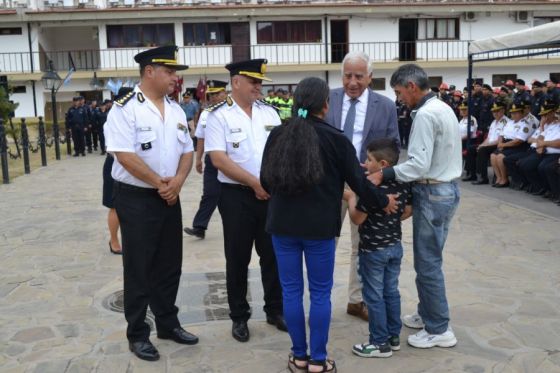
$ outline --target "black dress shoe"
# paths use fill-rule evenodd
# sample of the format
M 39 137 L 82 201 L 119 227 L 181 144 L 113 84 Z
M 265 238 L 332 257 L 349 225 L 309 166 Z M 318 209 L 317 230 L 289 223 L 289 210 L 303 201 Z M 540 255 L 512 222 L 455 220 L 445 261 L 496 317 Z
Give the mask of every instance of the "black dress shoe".
M 129 342 L 129 347 L 130 351 L 134 353 L 137 357 L 143 360 L 151 361 L 155 361 L 159 359 L 159 354 L 157 350 L 149 340 L 145 341 Z
M 250 336 L 248 327 L 246 321 L 237 321 L 239 322 L 234 321 L 232 327 L 232 335 L 237 341 L 242 342 L 246 342 L 249 340 Z
M 544 195 L 546 191 L 545 189 L 542 189 L 538 190 L 531 192 L 531 194 L 537 196 Z
M 509 187 L 509 182 L 507 182 L 503 184 L 496 184 L 492 186 L 495 186 L 497 188 L 504 188 Z
M 485 185 L 489 184 L 489 180 L 487 179 L 482 179 L 472 182 L 472 185 Z
M 467 176 L 461 179 L 463 181 L 475 181 L 477 180 L 476 176 Z
M 199 340 L 198 337 L 188 332 L 181 327 L 178 327 L 169 332 L 165 331 L 158 331 L 157 337 L 161 339 L 171 339 L 177 343 L 182 344 L 192 345 L 197 344 Z
M 205 237 L 205 230 L 200 228 L 192 227 L 194 228 L 185 227 L 184 230 L 185 233 L 189 235 L 197 237 L 201 239 L 204 239 Z
M 286 332 L 288 331 L 288 329 L 284 319 L 282 315 L 277 315 L 271 316 L 267 316 L 266 320 L 268 324 L 276 326 L 277 329 Z

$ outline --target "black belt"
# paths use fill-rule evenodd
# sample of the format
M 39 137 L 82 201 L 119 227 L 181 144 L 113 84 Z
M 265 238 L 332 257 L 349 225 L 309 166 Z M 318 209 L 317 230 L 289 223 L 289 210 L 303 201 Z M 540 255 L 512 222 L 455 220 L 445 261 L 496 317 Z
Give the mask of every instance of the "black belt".
M 222 185 L 222 187 L 234 189 L 244 190 L 245 191 L 249 191 L 253 192 L 253 189 L 250 187 L 245 185 L 232 183 L 221 183 Z
M 148 194 L 157 194 L 158 189 L 152 188 L 148 188 L 140 187 L 120 182 L 115 180 L 114 185 L 115 189 L 120 190 L 132 191 L 134 192 Z

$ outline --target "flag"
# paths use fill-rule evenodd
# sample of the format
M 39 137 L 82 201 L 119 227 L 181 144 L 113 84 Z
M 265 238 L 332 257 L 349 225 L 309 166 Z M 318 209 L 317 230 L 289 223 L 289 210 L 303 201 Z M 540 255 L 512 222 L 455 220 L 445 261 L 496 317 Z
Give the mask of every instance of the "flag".
M 206 76 L 199 78 L 199 81 L 196 90 L 196 94 L 195 94 L 199 102 L 205 102 L 206 100 Z
M 68 85 L 70 82 L 74 71 L 76 71 L 76 68 L 72 57 L 70 52 L 68 52 L 69 66 L 69 70 L 66 76 L 63 81 L 63 85 Z

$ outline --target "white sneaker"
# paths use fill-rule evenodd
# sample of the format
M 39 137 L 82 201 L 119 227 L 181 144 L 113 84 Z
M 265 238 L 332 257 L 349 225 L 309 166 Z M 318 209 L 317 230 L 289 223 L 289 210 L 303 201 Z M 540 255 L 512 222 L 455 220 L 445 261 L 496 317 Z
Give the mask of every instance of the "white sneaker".
M 442 334 L 429 334 L 424 328 L 419 332 L 408 337 L 408 344 L 414 347 L 419 348 L 446 347 L 452 347 L 457 344 L 457 340 L 451 328 L 448 328 L 448 330 Z
M 404 325 L 410 328 L 417 329 L 423 329 L 425 325 L 421 317 L 418 313 L 415 313 L 411 315 L 407 315 L 403 316 L 403 321 Z

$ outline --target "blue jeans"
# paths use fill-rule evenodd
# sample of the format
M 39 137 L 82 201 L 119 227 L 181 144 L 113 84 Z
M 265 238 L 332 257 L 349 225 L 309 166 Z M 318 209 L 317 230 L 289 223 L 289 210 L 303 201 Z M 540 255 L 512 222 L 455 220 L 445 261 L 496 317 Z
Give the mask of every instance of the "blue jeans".
M 292 351 L 295 357 L 307 357 L 307 347 L 305 317 L 303 305 L 303 296 L 304 288 L 302 259 L 304 254 L 306 264 L 311 304 L 309 316 L 310 340 L 310 355 L 312 360 L 323 361 L 327 358 L 326 348 L 331 317 L 331 302 L 330 298 L 333 285 L 333 278 L 335 251 L 335 242 L 334 238 L 326 240 L 307 240 L 299 238 L 273 235 L 272 239 L 275 252 L 283 295 L 283 310 L 284 316 L 292 342 Z
M 443 250 L 448 233 L 450 223 L 458 205 L 460 198 L 459 189 L 455 181 L 437 184 L 414 184 L 412 188 L 413 202 L 413 240 L 414 266 L 416 273 L 416 283 L 419 300 L 418 313 L 424 321 L 426 331 L 431 334 L 442 334 L 448 329 L 449 313 L 443 271 Z
M 368 308 L 369 320 L 369 329 L 370 335 L 369 342 L 378 345 L 387 342 L 390 336 L 399 336 L 402 326 L 400 318 L 401 312 L 401 300 L 398 288 L 398 280 L 403 252 L 403 248 L 401 242 L 386 247 L 381 250 L 373 251 L 360 251 L 359 256 L 359 270 L 363 285 L 362 291 L 364 300 Z

